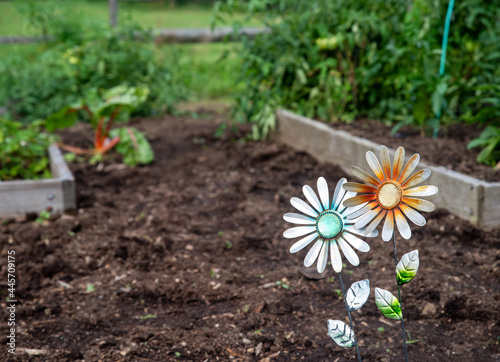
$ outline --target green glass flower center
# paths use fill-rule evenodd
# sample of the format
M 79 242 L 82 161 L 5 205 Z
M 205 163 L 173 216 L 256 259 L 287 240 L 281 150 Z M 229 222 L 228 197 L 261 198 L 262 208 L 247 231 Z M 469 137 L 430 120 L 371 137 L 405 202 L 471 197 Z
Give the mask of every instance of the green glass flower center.
M 329 210 L 320 214 L 317 220 L 316 225 L 316 229 L 322 238 L 329 239 L 336 237 L 343 229 L 343 224 L 342 219 L 339 214 L 333 211 Z

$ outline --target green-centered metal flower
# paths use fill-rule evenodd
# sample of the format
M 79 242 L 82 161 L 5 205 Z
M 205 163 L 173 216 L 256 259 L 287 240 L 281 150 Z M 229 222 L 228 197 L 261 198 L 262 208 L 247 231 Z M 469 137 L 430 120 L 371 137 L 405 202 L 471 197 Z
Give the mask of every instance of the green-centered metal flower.
M 309 267 L 317 261 L 317 269 L 319 273 L 323 273 L 326 267 L 329 253 L 334 271 L 340 273 L 342 269 L 341 251 L 349 262 L 354 266 L 359 265 L 359 259 L 354 249 L 367 253 L 370 249 L 369 244 L 355 235 L 364 235 L 364 230 L 358 230 L 353 227 L 357 219 L 349 220 L 348 216 L 363 207 L 348 208 L 343 206 L 343 201 L 356 195 L 356 193 L 344 190 L 343 185 L 347 180 L 343 177 L 337 184 L 330 204 L 328 184 L 324 178 L 320 177 L 317 181 L 318 197 L 314 190 L 308 185 L 303 186 L 303 192 L 306 198 L 312 206 L 301 199 L 296 197 L 291 198 L 290 204 L 304 214 L 288 213 L 284 214 L 284 220 L 294 224 L 303 225 L 288 229 L 282 234 L 286 238 L 303 237 L 290 247 L 290 253 L 296 253 L 314 242 L 304 260 L 304 266 Z M 378 230 L 373 230 L 367 237 L 374 237 L 378 235 Z

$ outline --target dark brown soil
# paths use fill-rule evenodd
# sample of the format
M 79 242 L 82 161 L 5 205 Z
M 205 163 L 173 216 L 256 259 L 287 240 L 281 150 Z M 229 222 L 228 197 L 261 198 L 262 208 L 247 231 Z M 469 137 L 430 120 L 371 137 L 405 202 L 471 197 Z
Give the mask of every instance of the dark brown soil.
M 136 126 L 147 133 L 155 150 L 157 160 L 151 165 L 131 169 L 107 162 L 96 167 L 82 163 L 70 165 L 77 181 L 78 210 L 75 215 L 65 215 L 41 225 L 33 221 L 0 225 L 1 339 L 0 353 L 7 360 L 6 262 L 8 250 L 16 250 L 17 344 L 18 360 L 69 361 L 221 361 L 230 360 L 253 361 L 334 361 L 355 360 L 355 350 L 338 347 L 327 334 L 327 319 L 348 320 L 339 292 L 339 280 L 329 266 L 326 279 L 308 279 L 301 267 L 306 251 L 292 255 L 287 251 L 293 242 L 282 237 L 283 230 L 289 226 L 281 219 L 284 213 L 292 210 L 289 197 L 300 196 L 303 183 L 314 184 L 319 175 L 325 176 L 331 187 L 342 177 L 350 177 L 334 166 L 315 162 L 311 157 L 272 143 L 239 142 L 228 136 L 219 141 L 212 136 L 218 124 L 210 120 L 166 117 L 141 121 Z M 416 278 L 402 288 L 405 323 L 410 334 L 409 355 L 411 361 L 495 361 L 500 359 L 500 232 L 483 232 L 439 209 L 429 215 L 426 227 L 414 227 L 411 241 L 398 240 L 399 254 L 419 249 L 421 265 Z M 369 277 L 372 288 L 371 297 L 364 307 L 353 315 L 362 355 L 366 361 L 401 361 L 403 354 L 399 323 L 383 317 L 375 305 L 373 295 L 375 286 L 396 292 L 392 246 L 378 238 L 370 241 L 372 251 L 360 255 L 360 267 L 347 266 L 342 273 L 346 285 Z M 82 137 L 74 131 L 64 133 L 66 143 L 82 144 Z M 20 354 L 25 348 L 43 350 L 39 356 Z
M 344 130 L 356 136 L 363 137 L 395 149 L 402 145 L 408 154 L 419 153 L 423 161 L 427 163 L 445 167 L 488 182 L 500 182 L 500 171 L 477 162 L 476 157 L 482 149 L 478 148 L 468 150 L 467 145 L 473 139 L 478 137 L 483 130 L 476 125 L 456 124 L 441 128 L 438 138 L 421 138 L 419 131 L 406 126 L 400 129 L 394 136 L 390 136 L 392 127 L 378 121 L 368 120 L 357 120 L 350 124 L 341 122 L 329 124 L 336 129 Z

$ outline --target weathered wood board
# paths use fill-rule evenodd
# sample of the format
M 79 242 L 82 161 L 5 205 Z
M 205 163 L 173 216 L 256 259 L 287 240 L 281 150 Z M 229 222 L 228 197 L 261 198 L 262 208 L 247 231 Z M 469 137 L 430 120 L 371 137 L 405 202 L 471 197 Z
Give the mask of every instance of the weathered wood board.
M 0 181 L 0 218 L 20 217 L 28 213 L 39 213 L 44 210 L 51 210 L 52 214 L 56 214 L 76 208 L 75 185 L 74 178 L 67 165 L 59 149 L 56 145 L 52 145 L 49 149 L 50 163 L 51 171 L 53 178 L 38 180 L 30 180 Z
M 150 33 L 156 44 L 171 43 L 200 43 L 221 42 L 227 39 L 227 40 L 232 41 L 237 40 L 233 35 L 233 29 L 230 27 L 221 27 L 223 28 L 207 29 L 155 29 Z M 39 36 L 35 37 L 17 36 L 6 36 L 4 37 L 0 37 L 0 44 L 24 44 L 41 42 L 46 41 L 52 41 L 53 37 L 49 36 L 45 38 Z M 269 29 L 264 27 L 243 27 L 237 33 L 246 35 L 248 38 L 252 39 L 259 34 L 269 32 Z M 138 34 L 137 37 L 138 40 L 143 40 L 142 36 Z
M 306 152 L 321 162 L 328 162 L 341 166 L 348 175 L 352 175 L 349 169 L 353 166 L 369 169 L 365 157 L 366 151 L 372 151 L 379 156 L 380 145 L 369 140 L 353 136 L 344 131 L 335 130 L 327 125 L 317 121 L 303 117 L 285 110 L 277 110 L 278 127 L 277 140 L 295 149 Z M 485 229 L 500 228 L 500 183 L 489 183 L 454 171 L 440 166 L 433 166 L 421 161 L 416 169 L 429 168 L 432 172 L 431 177 L 424 183 L 435 185 L 439 188 L 438 194 L 428 198 L 439 208 L 443 208 L 463 219 L 470 221 L 473 225 Z M 389 150 L 392 157 L 394 156 L 394 150 Z M 354 175 L 347 177 L 354 179 Z

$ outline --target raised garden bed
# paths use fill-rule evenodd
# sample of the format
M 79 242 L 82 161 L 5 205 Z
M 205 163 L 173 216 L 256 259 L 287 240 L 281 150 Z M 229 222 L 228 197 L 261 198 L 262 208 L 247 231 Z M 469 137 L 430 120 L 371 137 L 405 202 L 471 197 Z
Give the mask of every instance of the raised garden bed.
M 47 210 L 54 214 L 58 214 L 76 208 L 75 186 L 73 176 L 66 163 L 62 155 L 60 150 L 56 145 L 52 145 L 49 149 L 50 163 L 52 178 L 39 180 L 26 180 L 4 181 L 0 181 L 0 218 L 14 218 L 21 217 L 30 213 L 39 213 L 42 211 Z
M 303 117 L 285 110 L 278 110 L 277 115 L 279 125 L 278 140 L 300 151 L 304 151 L 311 155 L 321 162 L 329 162 L 340 166 L 349 174 L 350 166 L 366 166 L 366 161 L 365 155 L 367 151 L 379 152 L 380 144 L 366 139 L 354 136 L 342 130 L 336 130 L 324 123 Z M 427 164 L 425 160 L 421 160 L 417 169 L 428 168 L 433 172 L 427 183 L 435 185 L 439 188 L 439 193 L 432 197 L 432 202 L 439 208 L 443 208 L 478 227 L 488 229 L 500 227 L 500 182 L 487 182 L 449 169 L 445 167 Z M 395 155 L 394 150 L 390 150 L 391 156 Z M 400 142 L 404 147 L 404 139 Z
M 355 360 L 354 350 L 338 347 L 327 334 L 327 318 L 347 319 L 342 299 L 338 296 L 339 282 L 329 266 L 325 279 L 311 279 L 300 272 L 306 251 L 290 254 L 291 241 L 283 238 L 282 233 L 289 226 L 281 216 L 291 211 L 290 198 L 298 195 L 303 184 L 314 185 L 319 176 L 325 176 L 331 188 L 341 178 L 350 175 L 337 166 L 318 162 L 308 155 L 281 144 L 266 142 L 235 142 L 233 135 L 218 139 L 212 137 L 219 123 L 202 119 L 166 117 L 162 119 L 140 120 L 134 125 L 148 136 L 156 155 L 155 162 L 151 165 L 132 168 L 106 163 L 98 167 L 82 163 L 69 164 L 77 183 L 78 212 L 39 224 L 33 221 L 0 225 L 0 255 L 15 248 L 19 282 L 16 287 L 18 358 L 23 360 L 198 361 L 261 361 L 336 361 Z M 427 215 L 426 227 L 413 227 L 413 237 L 410 241 L 398 240 L 398 251 L 402 254 L 418 248 L 421 262 L 417 277 L 403 290 L 405 324 L 414 342 L 408 346 L 411 361 L 494 361 L 500 358 L 500 297 L 498 289 L 500 250 L 500 231 L 484 232 L 442 209 Z M 364 308 L 353 315 L 364 361 L 403 361 L 400 324 L 382 317 L 374 302 L 372 293 Z M 369 277 L 371 284 L 394 292 L 392 246 L 378 238 L 370 241 L 371 252 L 360 254 L 361 265 L 355 269 L 347 263 L 343 276 L 345 285 Z M 63 131 L 62 138 L 66 144 L 85 145 L 88 141 L 79 128 Z M 0 292 L 0 320 L 7 321 L 6 291 L 4 287 Z M 0 281 L 7 281 L 7 267 L 0 267 Z M 0 354 L 7 356 L 7 344 L 1 343 Z

